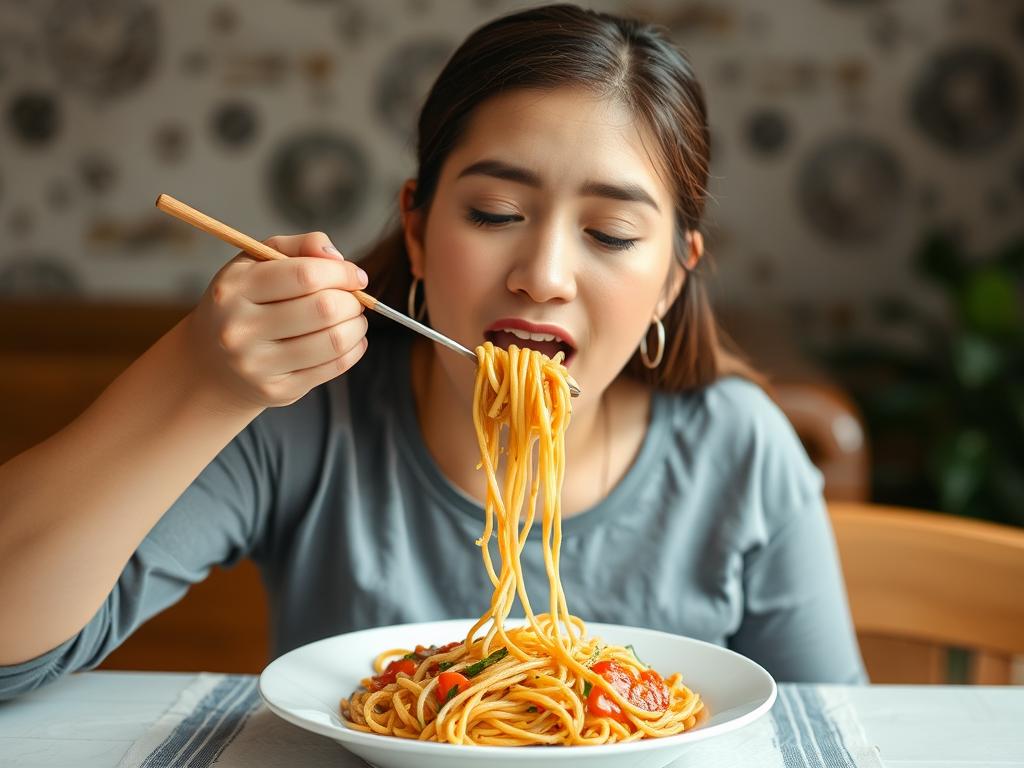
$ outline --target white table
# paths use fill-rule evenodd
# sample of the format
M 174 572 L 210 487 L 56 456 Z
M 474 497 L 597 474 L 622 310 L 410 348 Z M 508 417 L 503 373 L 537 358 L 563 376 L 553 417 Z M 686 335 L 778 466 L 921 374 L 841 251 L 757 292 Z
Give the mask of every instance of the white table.
M 0 767 L 15 768 L 73 766 L 77 768 L 113 768 L 129 748 L 167 709 L 195 676 L 189 674 L 165 673 L 94 672 L 73 676 L 11 702 L 0 702 Z M 1024 768 L 1024 687 L 868 686 L 850 689 L 850 696 L 869 738 L 879 746 L 887 768 Z

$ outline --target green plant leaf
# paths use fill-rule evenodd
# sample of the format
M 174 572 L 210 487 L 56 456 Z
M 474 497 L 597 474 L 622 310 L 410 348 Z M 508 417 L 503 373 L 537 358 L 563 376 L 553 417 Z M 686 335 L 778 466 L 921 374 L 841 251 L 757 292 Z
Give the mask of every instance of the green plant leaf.
M 1007 272 L 994 268 L 987 268 L 973 275 L 968 281 L 961 295 L 960 308 L 967 328 L 986 334 L 1003 334 L 1010 333 L 1019 325 L 1020 317 L 1018 306 L 1018 288 L 1013 278 Z

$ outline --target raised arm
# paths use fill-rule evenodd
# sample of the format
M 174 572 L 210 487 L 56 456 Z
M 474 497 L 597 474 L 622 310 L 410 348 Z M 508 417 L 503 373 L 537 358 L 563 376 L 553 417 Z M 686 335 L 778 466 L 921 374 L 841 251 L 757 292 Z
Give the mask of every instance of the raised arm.
M 323 233 L 272 239 L 269 244 L 295 259 L 258 263 L 240 255 L 217 274 L 198 306 L 113 382 L 91 406 L 63 430 L 0 467 L 0 627 L 0 666 L 14 665 L 39 656 L 77 634 L 99 610 L 141 540 L 211 460 L 265 408 L 293 403 L 314 387 L 348 370 L 365 352 L 365 317 L 350 290 L 365 287 L 365 275 L 333 250 Z

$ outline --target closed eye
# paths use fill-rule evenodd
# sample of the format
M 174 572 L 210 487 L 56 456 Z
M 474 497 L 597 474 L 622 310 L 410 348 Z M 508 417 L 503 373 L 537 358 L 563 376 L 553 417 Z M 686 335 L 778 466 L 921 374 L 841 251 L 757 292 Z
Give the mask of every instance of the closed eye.
M 525 217 L 515 214 L 498 214 L 490 213 L 473 208 L 469 208 L 467 215 L 468 220 L 475 225 L 480 227 L 487 226 L 498 226 L 515 222 L 523 221 Z
M 523 221 L 524 217 L 517 214 L 499 214 L 491 213 L 474 208 L 468 208 L 467 219 L 477 227 L 499 227 L 504 225 Z M 612 250 L 624 250 L 634 247 L 638 239 L 626 239 L 613 237 L 598 230 L 589 229 L 585 231 L 603 246 Z
M 614 250 L 625 250 L 634 247 L 638 239 L 624 239 L 611 236 L 597 230 L 586 230 L 588 234 L 604 246 Z

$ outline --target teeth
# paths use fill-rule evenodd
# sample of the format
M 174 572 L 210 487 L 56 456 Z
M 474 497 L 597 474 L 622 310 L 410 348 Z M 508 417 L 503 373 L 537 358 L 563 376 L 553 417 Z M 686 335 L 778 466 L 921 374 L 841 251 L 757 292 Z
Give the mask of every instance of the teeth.
M 562 340 L 553 334 L 537 333 L 533 333 L 518 329 L 510 328 L 497 329 L 503 331 L 510 333 L 520 339 L 525 340 L 530 340 L 539 342 L 558 341 Z

